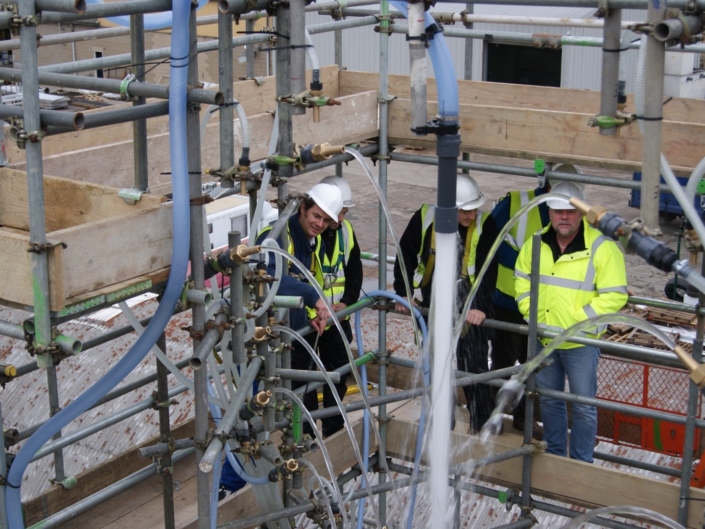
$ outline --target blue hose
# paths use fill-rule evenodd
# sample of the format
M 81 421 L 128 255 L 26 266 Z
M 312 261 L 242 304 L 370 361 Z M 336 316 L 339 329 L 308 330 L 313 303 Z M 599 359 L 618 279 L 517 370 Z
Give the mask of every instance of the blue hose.
M 162 29 L 167 28 L 172 26 L 172 12 L 162 12 L 160 13 L 152 13 L 144 16 L 144 26 L 146 30 Z M 130 15 L 121 15 L 123 16 L 104 17 L 109 21 L 117 25 L 128 27 L 130 26 Z M 103 4 L 104 0 L 86 0 L 86 3 L 90 5 L 96 5 Z M 199 0 L 198 3 L 197 10 L 199 10 L 208 3 L 209 0 Z
M 445 39 L 442 33 L 436 33 L 433 39 L 429 41 L 428 52 L 432 62 L 436 79 L 438 98 L 438 116 L 445 121 L 457 121 L 459 116 L 459 101 L 456 71 Z M 395 0 L 389 1 L 403 16 L 408 17 L 408 10 L 406 2 Z M 435 24 L 434 18 L 426 11 L 425 16 L 425 22 L 427 26 Z
M 14 460 L 7 477 L 6 502 L 9 528 L 16 529 L 24 527 L 21 499 L 22 478 L 32 458 L 53 435 L 86 411 L 126 377 L 143 359 L 154 345 L 169 321 L 179 298 L 187 272 L 190 236 L 188 169 L 186 134 L 186 85 L 189 54 L 189 25 L 190 2 L 186 0 L 173 0 L 174 32 L 179 37 L 172 39 L 169 103 L 170 127 L 170 143 L 172 166 L 173 210 L 173 243 L 170 275 L 162 301 L 145 331 L 137 340 L 130 350 L 106 375 L 45 423 L 26 441 Z
M 422 361 L 423 369 L 423 382 L 425 387 L 430 386 L 430 365 L 428 355 L 428 337 L 426 323 L 420 311 L 401 296 L 385 291 L 376 290 L 368 293 L 366 297 L 384 297 L 400 303 L 409 309 L 417 320 L 423 337 Z M 417 476 L 419 471 L 426 417 L 425 399 L 422 399 L 422 405 L 416 444 L 414 467 L 412 478 Z M 367 409 L 365 411 L 363 429 L 363 460 L 367 461 L 369 454 L 369 438 Z M 417 484 L 413 483 L 411 487 L 410 512 L 407 522 L 407 529 L 412 527 L 417 488 Z M 359 313 L 356 313 L 355 326 L 356 339 L 360 356 L 364 353 L 361 331 Z M 357 529 L 361 529 L 365 498 L 359 499 Z M 366 367 L 362 366 L 362 379 L 365 386 L 364 391 L 366 391 Z

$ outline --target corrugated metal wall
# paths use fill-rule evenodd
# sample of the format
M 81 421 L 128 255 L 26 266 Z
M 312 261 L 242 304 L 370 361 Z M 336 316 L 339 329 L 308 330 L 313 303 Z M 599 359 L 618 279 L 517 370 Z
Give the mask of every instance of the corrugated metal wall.
M 562 59 L 561 87 L 599 90 L 601 75 L 601 49 L 571 46 L 563 48 Z M 379 35 L 370 27 L 343 30 L 343 66 L 350 70 L 379 72 Z M 592 18 L 593 9 L 513 6 L 475 5 L 475 14 L 551 17 Z M 582 36 L 600 37 L 602 32 L 597 28 L 567 28 L 531 25 L 522 25 L 475 23 L 475 29 L 487 31 L 505 31 L 523 33 L 546 33 Z M 395 34 L 389 37 L 389 73 L 409 75 L 409 62 L 407 44 L 403 35 Z M 332 33 L 311 36 L 322 65 L 334 64 L 334 37 Z M 464 78 L 464 39 L 446 38 L 459 79 Z M 484 41 L 473 40 L 473 80 L 482 80 Z M 626 52 L 627 82 L 627 92 L 633 92 L 633 80 L 637 51 L 631 50 Z M 646 20 L 646 12 L 642 10 L 623 10 L 622 20 L 641 21 Z M 460 12 L 465 8 L 464 4 L 437 4 L 434 10 L 445 12 Z M 320 24 L 331 20 L 330 16 L 322 16 L 315 13 L 307 13 L 307 25 Z M 429 59 L 428 76 L 435 76 Z M 456 23 L 456 27 L 462 27 L 460 23 Z

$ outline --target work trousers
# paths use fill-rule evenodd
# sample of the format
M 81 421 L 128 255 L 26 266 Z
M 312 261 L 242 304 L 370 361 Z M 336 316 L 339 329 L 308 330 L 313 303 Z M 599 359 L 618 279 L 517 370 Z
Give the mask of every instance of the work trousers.
M 502 331 L 495 331 L 492 340 L 491 363 L 491 370 L 493 371 L 514 366 L 517 361 L 521 364 L 526 363 L 528 346 L 528 336 L 518 333 Z M 526 323 L 520 312 L 501 307 L 493 304 L 494 319 L 504 322 L 525 325 Z M 515 423 L 523 424 L 525 420 L 525 397 L 522 397 L 518 405 L 512 412 Z M 498 389 L 493 389 L 493 393 L 496 395 Z
M 594 398 L 597 392 L 597 369 L 600 352 L 598 348 L 593 346 L 583 346 L 577 348 L 556 350 L 549 355 L 548 360 L 553 362 L 536 373 L 535 381 L 538 388 L 565 391 L 566 376 L 571 394 Z M 582 404 L 572 403 L 572 423 L 569 452 L 570 458 L 592 463 L 597 429 L 597 411 L 595 407 Z M 547 452 L 565 457 L 567 450 L 567 441 L 568 421 L 566 404 L 563 400 L 548 398 L 544 396 L 541 400 L 541 408 L 544 430 L 544 439 L 548 445 Z
M 349 320 L 344 320 L 340 322 L 346 337 L 341 336 L 337 328 L 332 324 L 319 338 L 314 331 L 304 338 L 315 349 L 323 365 L 327 371 L 332 371 L 349 363 L 344 340 L 352 341 L 352 334 Z M 316 365 L 309 353 L 302 344 L 295 342 L 293 346 L 291 358 L 292 369 L 309 370 L 316 370 Z M 322 419 L 322 428 L 323 436 L 327 437 L 340 430 L 344 427 L 344 421 L 341 414 Z M 318 410 L 318 400 L 316 390 L 305 393 L 302 399 L 306 408 L 310 411 Z M 326 383 L 323 387 L 323 404 L 325 408 L 338 406 L 337 405 L 330 386 Z M 347 389 L 347 374 L 341 376 L 341 381 L 334 386 L 338 395 L 342 401 Z M 304 419 L 303 432 L 313 436 L 314 432 L 310 424 Z M 292 380 L 292 389 L 300 388 L 308 383 Z

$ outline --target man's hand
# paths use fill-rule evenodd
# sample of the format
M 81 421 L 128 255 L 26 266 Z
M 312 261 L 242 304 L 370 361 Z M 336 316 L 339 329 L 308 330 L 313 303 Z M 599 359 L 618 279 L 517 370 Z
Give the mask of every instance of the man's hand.
M 309 323 L 313 329 L 317 332 L 319 336 L 323 333 L 326 327 L 326 319 L 322 319 L 318 317 L 315 318 L 309 321 Z
M 486 316 L 484 312 L 475 309 L 471 309 L 468 314 L 465 320 L 467 324 L 476 325 L 480 325 L 485 320 Z
M 394 310 L 398 312 L 404 314 L 410 314 L 410 310 L 404 305 L 401 303 L 397 301 L 398 302 L 395 302 Z M 408 298 L 404 297 L 403 298 L 403 299 L 408 301 Z
M 322 319 L 324 323 L 331 315 L 329 311 L 322 298 L 319 298 L 317 302 L 315 303 L 314 308 L 316 312 L 318 318 Z
M 339 312 L 346 308 L 347 308 L 347 304 L 343 303 L 344 302 L 340 302 L 332 305 L 334 312 Z

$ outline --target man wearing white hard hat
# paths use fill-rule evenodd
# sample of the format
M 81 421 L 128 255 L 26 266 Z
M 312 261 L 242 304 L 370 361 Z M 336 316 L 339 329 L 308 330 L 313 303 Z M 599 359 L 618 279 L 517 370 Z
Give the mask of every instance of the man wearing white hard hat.
M 343 206 L 342 194 L 337 187 L 321 183 L 314 185 L 306 194 L 299 196 L 300 204 L 298 212 L 291 217 L 287 223 L 288 246 L 284 247 L 288 252 L 299 260 L 313 275 L 320 286 L 324 286 L 323 265 L 325 246 L 320 236 L 338 217 Z M 314 287 L 310 285 L 299 269 L 288 261 L 284 260 L 285 270 L 282 274 L 278 294 L 285 296 L 302 296 L 306 309 L 289 309 L 290 327 L 296 331 L 310 324 L 319 335 L 326 329 L 325 321 L 331 315 Z M 291 369 L 308 369 L 312 363 L 309 353 L 299 341 L 294 341 L 291 356 Z M 303 399 L 307 409 L 317 410 L 317 399 L 315 391 L 306 394 Z M 275 261 L 272 254 L 269 261 L 267 271 L 270 276 L 274 276 L 276 271 Z M 257 243 L 261 244 L 271 227 L 267 227 L 258 236 Z M 313 435 L 313 431 L 306 421 L 303 432 Z M 292 390 L 304 384 L 292 380 Z
M 318 183 L 334 186 L 341 191 L 343 206 L 338 216 L 321 235 L 325 250 L 322 263 L 325 296 L 337 312 L 358 301 L 362 285 L 363 270 L 359 246 L 351 224 L 345 217 L 349 209 L 355 205 L 352 198 L 352 192 L 349 185 L 344 178 L 333 175 L 324 178 Z M 348 315 L 340 323 L 345 335 L 341 336 L 337 328 L 331 324 L 320 337 L 317 344 L 319 355 L 323 364 L 327 370 L 332 371 L 349 363 L 344 340 L 352 342 L 352 331 Z M 344 422 L 341 414 L 322 419 L 322 433 L 325 438 L 344 428 Z M 329 385 L 323 385 L 323 407 L 335 407 L 336 402 Z M 345 395 L 347 388 L 347 374 L 343 374 L 339 383 L 334 385 L 341 400 Z
M 482 267 L 497 233 L 494 221 L 489 214 L 478 210 L 485 202 L 484 197 L 474 179 L 462 174 L 457 174 L 456 203 L 458 210 L 459 274 L 458 291 L 458 305 L 461 306 L 475 280 L 476 274 Z M 435 252 L 434 205 L 424 204 L 411 218 L 400 240 L 400 252 L 407 272 L 414 275 L 412 289 L 420 288 L 421 296 L 420 306 L 428 308 L 431 302 L 432 281 L 436 258 Z M 458 370 L 474 373 L 488 372 L 488 341 L 491 337 L 489 329 L 479 326 L 490 312 L 492 295 L 496 280 L 496 266 L 491 266 L 476 295 L 466 320 L 466 327 L 458 344 L 457 355 Z M 477 433 L 489 417 L 494 406 L 490 387 L 482 384 L 463 387 L 470 414 L 470 432 Z M 403 298 L 407 297 L 398 254 L 394 269 L 394 292 Z M 487 239 L 488 244 L 479 246 L 480 236 L 486 230 L 493 232 L 495 236 Z M 396 303 L 395 308 L 398 312 L 409 313 L 404 304 Z
M 615 243 L 603 236 L 583 219 L 582 213 L 569 204 L 568 198 L 583 199 L 582 188 L 571 182 L 560 182 L 554 186 L 551 192 L 565 197 L 548 199 L 550 225 L 539 232 L 541 237 L 539 270 L 531 270 L 532 244 L 527 241 L 520 250 L 515 269 L 515 285 L 517 306 L 527 319 L 531 302 L 530 283 L 532 275 L 539 274 L 538 307 L 538 323 L 540 327 L 558 332 L 588 318 L 619 311 L 627 302 L 627 281 L 623 254 Z M 569 451 L 567 438 L 568 422 L 565 401 L 542 396 L 540 402 L 547 452 L 592 463 L 597 427 L 597 413 L 595 407 L 572 403 L 572 422 Z M 560 345 L 549 357 L 553 362 L 536 373 L 536 384 L 538 388 L 564 391 L 567 376 L 571 394 L 595 398 L 597 388 L 597 366 L 600 352 L 597 347 L 568 342 Z M 605 329 L 597 329 L 587 337 L 597 338 Z M 551 340 L 545 337 L 538 346 L 546 345 Z

